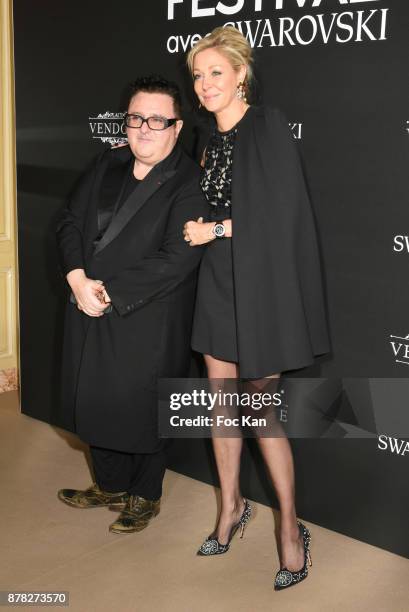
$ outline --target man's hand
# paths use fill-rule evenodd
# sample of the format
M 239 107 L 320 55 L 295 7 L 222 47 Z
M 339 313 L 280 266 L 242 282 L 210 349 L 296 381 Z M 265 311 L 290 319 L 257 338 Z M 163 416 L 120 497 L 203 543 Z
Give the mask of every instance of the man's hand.
M 96 317 L 102 316 L 106 307 L 103 297 L 105 290 L 102 281 L 89 279 L 85 274 L 84 269 L 75 269 L 68 273 L 66 277 L 67 280 L 77 301 L 77 307 L 89 316 Z M 102 295 L 102 303 L 100 298 Z

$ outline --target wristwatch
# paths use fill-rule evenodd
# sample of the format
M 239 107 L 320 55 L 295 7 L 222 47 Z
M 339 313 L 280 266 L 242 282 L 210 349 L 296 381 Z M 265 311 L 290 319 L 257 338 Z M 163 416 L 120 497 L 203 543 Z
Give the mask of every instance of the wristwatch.
M 226 229 L 223 223 L 221 222 L 216 222 L 216 223 L 212 229 L 212 232 L 216 238 L 223 238 L 225 235 Z

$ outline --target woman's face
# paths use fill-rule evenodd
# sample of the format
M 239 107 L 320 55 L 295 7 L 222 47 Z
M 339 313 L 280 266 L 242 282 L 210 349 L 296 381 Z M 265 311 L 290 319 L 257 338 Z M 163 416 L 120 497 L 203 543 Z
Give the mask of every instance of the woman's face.
M 199 52 L 194 58 L 193 71 L 194 89 L 202 105 L 209 111 L 214 113 L 218 113 L 226 109 L 233 103 L 238 101 L 237 95 L 237 88 L 239 83 L 244 80 L 246 70 L 245 65 L 241 66 L 239 70 L 235 70 L 227 58 L 212 47 Z

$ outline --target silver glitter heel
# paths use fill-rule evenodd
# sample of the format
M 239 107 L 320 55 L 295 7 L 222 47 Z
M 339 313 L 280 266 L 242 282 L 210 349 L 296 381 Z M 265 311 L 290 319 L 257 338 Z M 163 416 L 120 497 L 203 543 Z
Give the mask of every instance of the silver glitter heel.
M 251 516 L 252 508 L 248 501 L 244 498 L 245 506 L 243 512 L 238 522 L 232 526 L 227 543 L 222 545 L 213 534 L 208 537 L 197 552 L 197 556 L 207 556 L 226 553 L 229 549 L 231 541 L 236 532 L 240 529 L 240 538 L 243 538 L 245 528 Z
M 312 567 L 312 563 L 310 549 L 311 535 L 309 530 L 299 521 L 297 521 L 301 535 L 302 535 L 304 546 L 304 565 L 300 570 L 293 572 L 284 567 L 278 571 L 275 578 L 274 587 L 275 590 L 282 590 L 298 583 L 306 578 L 308 574 L 308 565 Z

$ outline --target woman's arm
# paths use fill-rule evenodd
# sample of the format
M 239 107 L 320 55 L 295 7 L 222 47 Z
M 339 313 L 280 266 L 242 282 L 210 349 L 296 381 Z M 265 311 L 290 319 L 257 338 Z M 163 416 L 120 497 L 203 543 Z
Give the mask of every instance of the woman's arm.
M 204 222 L 202 216 L 196 221 L 188 221 L 184 226 L 183 233 L 185 242 L 189 242 L 189 246 L 197 246 L 205 244 L 217 238 L 212 231 L 216 223 L 217 222 Z M 225 237 L 230 238 L 232 237 L 232 224 L 231 219 L 227 219 L 218 222 L 225 226 Z M 205 166 L 206 156 L 206 151 L 207 147 L 205 147 L 202 154 L 200 164 L 203 168 Z
M 188 221 L 184 226 L 183 233 L 185 242 L 189 242 L 189 246 L 196 246 L 205 244 L 217 238 L 213 233 L 213 229 L 217 222 L 203 222 L 203 218 L 201 217 L 196 221 Z M 223 223 L 225 230 L 225 238 L 232 238 L 232 219 L 226 219 L 222 221 L 218 221 L 218 223 Z

